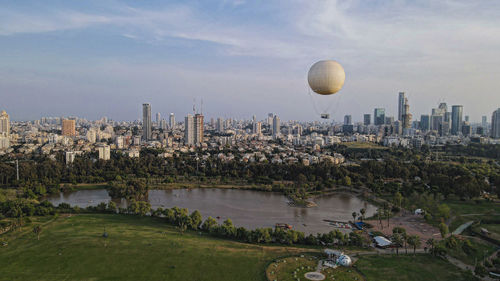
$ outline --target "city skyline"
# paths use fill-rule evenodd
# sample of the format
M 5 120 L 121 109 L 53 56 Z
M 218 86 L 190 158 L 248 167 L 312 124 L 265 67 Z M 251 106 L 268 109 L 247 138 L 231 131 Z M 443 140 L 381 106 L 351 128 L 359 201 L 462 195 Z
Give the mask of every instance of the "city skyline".
M 3 63 L 0 67 L 2 107 L 9 109 L 12 120 L 38 119 L 42 116 L 59 116 L 76 115 L 91 119 L 107 116 L 115 120 L 140 120 L 141 113 L 136 104 L 148 101 L 162 112 L 173 112 L 180 117 L 188 113 L 193 98 L 205 100 L 205 117 L 221 116 L 243 119 L 255 114 L 260 117 L 271 111 L 280 115 L 283 120 L 319 120 L 308 97 L 306 82 L 307 69 L 316 61 L 322 59 L 337 59 L 346 69 L 346 82 L 339 94 L 319 100 L 334 103 L 332 118 L 339 121 L 348 113 L 357 121 L 374 108 L 385 108 L 387 116 L 399 117 L 392 94 L 404 91 L 410 101 L 413 116 L 427 114 L 429 108 L 443 100 L 450 104 L 462 105 L 472 121 L 478 121 L 485 112 L 493 112 L 500 103 L 500 95 L 493 94 L 499 87 L 496 77 L 500 70 L 500 59 L 496 54 L 499 47 L 500 20 L 496 16 L 500 10 L 500 3 L 458 1 L 438 3 L 431 1 L 401 4 L 395 1 L 380 5 L 364 1 L 356 2 L 318 1 L 294 2 L 285 6 L 271 2 L 260 4 L 245 1 L 161 3 L 124 3 L 91 1 L 84 7 L 71 2 L 54 2 L 50 5 L 28 1 L 6 3 L 0 12 L 0 57 Z

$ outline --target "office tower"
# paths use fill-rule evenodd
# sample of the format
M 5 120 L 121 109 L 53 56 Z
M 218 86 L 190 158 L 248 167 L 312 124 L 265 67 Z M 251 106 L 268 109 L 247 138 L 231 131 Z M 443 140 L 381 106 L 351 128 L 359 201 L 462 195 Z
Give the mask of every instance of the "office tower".
M 469 119 L 470 118 L 469 115 L 466 115 L 464 118 L 465 123 L 466 122 L 470 122 Z
M 194 118 L 194 132 L 195 132 L 194 136 L 194 140 L 195 144 L 198 144 L 203 143 L 204 133 L 204 116 L 201 114 L 196 114 Z
M 164 119 L 163 118 L 160 122 L 159 127 L 160 125 L 160 129 L 165 130 L 167 129 L 167 121 Z
M 280 120 L 278 116 L 276 115 L 274 115 L 273 122 L 273 138 L 275 138 L 279 137 L 280 133 Z
M 272 126 L 273 122 L 273 120 L 274 114 L 272 113 L 268 113 L 268 115 L 267 122 L 269 126 Z
M 99 159 L 106 160 L 110 160 L 110 146 L 108 145 L 101 145 L 98 147 Z
M 482 116 L 482 127 L 485 129 L 487 129 L 487 116 Z
M 375 108 L 374 113 L 374 125 L 381 125 L 385 124 L 385 109 L 383 108 Z
M 217 117 L 216 127 L 215 125 L 216 129 L 216 132 L 220 133 L 224 132 L 224 123 L 223 119 L 219 117 L 218 119 Z
M 189 114 L 185 117 L 184 128 L 184 141 L 186 145 L 193 145 L 194 143 L 194 119 L 192 115 L 190 114 Z
M 0 135 L 3 135 L 7 137 L 10 135 L 10 118 L 8 114 L 7 114 L 5 110 L 3 110 L 0 114 Z
M 454 105 L 453 107 L 452 105 L 451 128 L 451 134 L 454 135 L 458 135 L 461 130 L 462 122 L 463 106 L 461 105 Z
M 394 123 L 395 121 L 393 116 L 388 116 L 390 117 L 385 117 L 385 123 L 386 125 L 390 125 Z
M 431 126 L 431 130 L 438 131 L 440 127 L 440 125 L 443 121 L 443 115 L 436 114 L 432 114 L 434 115 L 431 115 L 430 126 Z
M 157 112 L 159 113 L 156 113 L 156 122 L 157 126 L 159 126 L 161 119 L 161 113 Z
M 151 115 L 151 105 L 148 103 L 144 103 L 143 106 L 143 140 L 147 141 L 151 139 L 152 127 L 151 129 L 152 124 Z
M 75 123 L 76 123 L 75 120 L 63 119 L 62 122 L 62 135 L 65 136 L 72 136 L 70 137 L 76 136 Z
M 492 116 L 491 127 L 491 137 L 496 139 L 500 138 L 500 108 L 497 109 L 497 110 L 493 112 Z
M 344 125 L 351 125 L 352 123 L 352 116 L 350 115 L 345 115 L 344 120 Z
M 169 120 L 169 125 L 170 129 L 175 129 L 175 117 L 174 113 L 170 113 Z
M 425 115 L 421 115 L 420 122 L 420 128 L 422 131 L 426 131 L 430 130 L 430 117 L 431 116 L 423 114 Z
M 412 116 L 410 112 L 409 111 L 409 104 L 407 99 L 405 97 L 404 102 L 404 107 L 402 118 L 402 124 L 401 124 L 403 129 L 409 129 L 411 126 L 411 122 Z
M 257 116 L 253 115 L 252 120 L 252 133 L 255 134 L 257 133 L 257 130 L 256 117 Z
M 450 134 L 450 127 L 449 122 L 448 122 L 443 121 L 438 124 L 438 132 L 440 135 L 441 136 L 446 136 Z
M 470 136 L 472 132 L 472 129 L 470 123 L 466 121 L 464 121 L 462 125 L 461 130 L 463 136 Z
M 438 109 L 439 113 L 437 114 L 444 115 L 448 112 L 447 109 L 447 104 L 443 102 L 439 104 Z M 445 120 L 443 121 L 449 122 L 449 120 Z
M 399 92 L 398 101 L 398 120 L 402 122 L 404 117 L 403 117 L 405 113 L 405 109 L 404 107 L 406 102 L 405 93 L 403 92 Z
M 371 123 L 371 115 L 369 114 L 364 114 L 363 118 L 364 122 L 365 127 L 366 126 L 369 126 Z

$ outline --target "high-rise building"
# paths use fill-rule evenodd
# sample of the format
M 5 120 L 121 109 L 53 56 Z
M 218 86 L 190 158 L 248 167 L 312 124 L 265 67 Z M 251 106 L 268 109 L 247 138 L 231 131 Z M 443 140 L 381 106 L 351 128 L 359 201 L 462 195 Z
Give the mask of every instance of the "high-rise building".
M 276 138 L 280 136 L 280 120 L 278 116 L 276 115 L 274 115 L 273 122 L 273 138 Z
M 430 118 L 430 129 L 434 131 L 439 131 L 441 123 L 443 122 L 443 115 L 437 114 L 432 114 Z
M 194 119 L 192 115 L 190 114 L 188 114 L 185 118 L 184 127 L 185 125 L 184 132 L 184 141 L 186 145 L 193 145 L 194 143 Z
M 466 122 L 470 122 L 470 118 L 469 115 L 467 115 L 464 117 L 464 121 Z
M 500 108 L 497 109 L 497 110 L 493 112 L 492 116 L 491 127 L 491 137 L 496 139 L 500 138 Z
M 198 144 L 203 143 L 204 133 L 204 116 L 201 114 L 196 114 L 194 118 L 194 132 L 195 132 L 194 136 L 194 140 L 195 144 Z
M 487 129 L 487 124 L 488 126 L 487 121 L 487 116 L 482 116 L 482 127 L 485 129 Z
M 420 130 L 425 131 L 431 130 L 430 129 L 430 116 L 428 115 L 422 114 L 420 120 Z
M 472 129 L 470 123 L 466 121 L 464 121 L 462 125 L 461 130 L 463 136 L 470 136 L 472 133 Z
M 76 124 L 75 120 L 65 119 L 63 119 L 62 122 L 62 135 L 64 136 L 68 136 L 72 137 L 76 136 Z
M 143 139 L 146 141 L 151 140 L 152 130 L 152 124 L 151 109 L 151 105 L 148 103 L 144 103 L 143 106 Z
M 365 127 L 366 126 L 369 126 L 371 123 L 371 114 L 364 114 L 363 118 L 364 122 Z
M 252 133 L 255 134 L 256 134 L 257 128 L 256 117 L 257 116 L 253 115 L 252 120 Z
M 5 112 L 7 111 L 2 111 L 0 114 L 0 150 L 7 149 L 10 147 L 10 120 L 9 115 Z
M 99 146 L 98 147 L 99 159 L 106 160 L 110 160 L 110 146 L 108 145 L 101 145 Z
M 256 122 L 255 128 L 255 132 L 254 133 L 258 135 L 261 135 L 261 131 L 262 123 L 260 122 Z
M 161 113 L 157 112 L 159 113 L 156 113 L 156 123 L 158 127 L 160 125 L 161 117 Z
M 161 120 L 159 125 L 160 129 L 165 130 L 167 129 L 167 121 L 165 119 L 161 119 Z
M 402 122 L 405 114 L 405 109 L 404 107 L 406 102 L 405 93 L 406 92 L 399 92 L 398 101 L 398 120 Z
M 219 117 L 220 118 L 217 118 L 216 126 L 216 130 L 219 134 L 220 133 L 224 132 L 224 123 L 223 119 Z
M 0 114 L 0 135 L 2 135 L 2 134 L 8 137 L 10 134 L 10 118 L 8 114 L 7 114 L 5 110 L 2 110 Z
M 375 108 L 374 113 L 374 125 L 381 125 L 385 124 L 385 109 L 383 108 Z
M 175 117 L 174 113 L 170 113 L 169 120 L 169 125 L 170 129 L 175 129 L 175 125 L 176 125 L 175 121 Z
M 454 105 L 452 106 L 451 127 L 451 134 L 454 135 L 458 135 L 461 131 L 463 110 L 463 106 L 461 105 Z
M 267 122 L 269 126 L 272 126 L 273 122 L 273 120 L 274 114 L 272 113 L 268 113 L 268 115 Z
M 351 125 L 352 123 L 352 116 L 350 115 L 345 115 L 344 118 L 344 125 Z

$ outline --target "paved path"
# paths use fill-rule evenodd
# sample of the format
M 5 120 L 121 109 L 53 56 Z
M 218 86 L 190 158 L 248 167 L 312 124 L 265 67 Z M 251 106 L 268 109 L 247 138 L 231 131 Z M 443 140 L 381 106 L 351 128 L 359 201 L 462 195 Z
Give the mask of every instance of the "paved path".
M 468 222 L 467 222 L 459 226 L 456 230 L 451 233 L 454 235 L 459 235 L 466 229 L 471 225 L 475 222 L 474 221 L 470 221 Z

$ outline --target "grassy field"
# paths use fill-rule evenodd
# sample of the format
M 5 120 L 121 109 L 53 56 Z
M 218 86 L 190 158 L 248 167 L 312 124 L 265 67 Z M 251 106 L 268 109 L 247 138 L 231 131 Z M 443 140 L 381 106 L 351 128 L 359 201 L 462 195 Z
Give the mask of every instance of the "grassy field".
M 448 205 L 451 210 L 453 215 L 476 214 L 500 213 L 500 203 L 491 202 L 483 200 L 480 200 L 478 204 L 474 201 L 445 201 L 444 203 Z
M 44 226 L 39 242 L 30 231 L 33 225 L 25 227 L 25 232 L 9 233 L 1 237 L 8 242 L 8 246 L 0 247 L 0 280 L 265 280 L 265 269 L 268 263 L 278 257 L 311 250 L 280 247 L 265 247 L 221 240 L 194 233 L 180 233 L 174 228 L 166 225 L 163 221 L 148 217 L 139 217 L 115 215 L 78 215 L 70 217 L 60 217 Z M 102 238 L 104 226 L 110 237 Z
M 363 257 L 357 261 L 356 266 L 359 270 L 365 274 L 367 280 L 375 280 L 422 281 L 433 280 L 448 281 L 464 280 L 462 272 L 454 266 L 443 260 L 427 255 L 405 256 L 382 256 L 372 255 Z
M 11 232 L 0 236 L 1 242 L 8 242 L 7 246 L 0 246 L 0 280 L 266 280 L 266 269 L 274 260 L 311 253 L 315 249 L 295 247 L 265 246 L 254 245 L 219 239 L 193 232 L 182 233 L 159 218 L 104 214 L 79 214 L 81 215 L 34 218 L 19 231 Z M 420 256 L 414 257 L 374 256 L 362 256 L 357 264 L 358 269 L 370 280 L 460 280 L 458 270 L 452 265 L 429 256 Z M 336 280 L 349 280 L 357 272 L 342 268 L 332 272 L 327 272 L 327 276 L 333 275 Z M 42 225 L 42 231 L 39 242 L 31 231 L 38 224 Z M 103 239 L 104 226 L 109 237 Z M 316 263 L 311 261 L 310 267 L 314 268 Z

